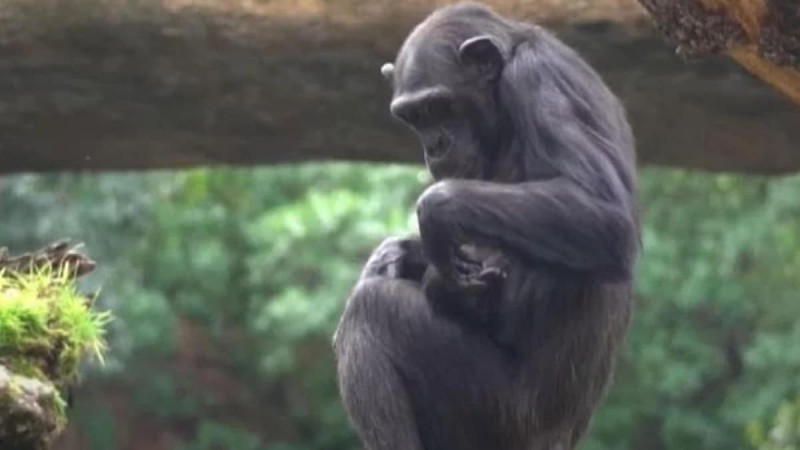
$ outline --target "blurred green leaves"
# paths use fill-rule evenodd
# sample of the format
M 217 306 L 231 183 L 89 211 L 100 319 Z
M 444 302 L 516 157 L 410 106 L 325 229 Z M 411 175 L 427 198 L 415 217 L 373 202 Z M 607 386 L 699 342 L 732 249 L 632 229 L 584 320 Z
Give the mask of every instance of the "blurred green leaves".
M 370 249 L 385 237 L 414 231 L 413 203 L 428 181 L 421 167 L 352 165 L 340 163 L 273 167 L 255 170 L 224 169 L 134 174 L 21 176 L 0 179 L 0 242 L 22 250 L 63 236 L 86 242 L 88 251 L 101 265 L 84 287 L 103 288 L 100 301 L 115 311 L 109 366 L 102 372 L 90 371 L 92 387 L 80 397 L 99 400 L 109 391 L 133 405 L 139 417 L 157 416 L 162 426 L 184 429 L 185 449 L 349 450 L 358 448 L 337 399 L 330 340 L 343 303 Z M 795 449 L 767 446 L 771 429 L 788 420 L 785 403 L 800 391 L 800 177 L 767 179 L 648 169 L 640 177 L 645 249 L 638 268 L 637 311 L 613 388 L 594 420 L 583 450 Z M 94 414 L 88 401 L 78 422 L 87 434 L 99 433 L 95 420 L 108 420 L 107 414 Z M 106 450 L 109 438 L 96 436 Z
M 782 402 L 774 418 L 765 425 L 761 423 L 754 423 L 749 426 L 747 432 L 750 443 L 754 445 L 757 450 L 796 450 L 800 449 L 800 396 L 796 400 Z

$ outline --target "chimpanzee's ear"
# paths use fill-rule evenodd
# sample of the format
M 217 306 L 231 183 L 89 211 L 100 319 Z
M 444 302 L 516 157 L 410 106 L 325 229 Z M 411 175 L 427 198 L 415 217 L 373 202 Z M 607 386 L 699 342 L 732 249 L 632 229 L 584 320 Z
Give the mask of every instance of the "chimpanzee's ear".
M 393 76 L 394 72 L 394 64 L 390 63 L 386 62 L 388 63 L 383 64 L 380 71 L 381 71 L 382 76 L 388 80 L 391 80 Z
M 487 79 L 495 79 L 499 77 L 504 65 L 504 59 L 499 45 L 494 37 L 487 35 L 480 35 L 468 39 L 461 44 L 459 48 L 459 54 L 461 61 L 478 69 L 481 76 Z

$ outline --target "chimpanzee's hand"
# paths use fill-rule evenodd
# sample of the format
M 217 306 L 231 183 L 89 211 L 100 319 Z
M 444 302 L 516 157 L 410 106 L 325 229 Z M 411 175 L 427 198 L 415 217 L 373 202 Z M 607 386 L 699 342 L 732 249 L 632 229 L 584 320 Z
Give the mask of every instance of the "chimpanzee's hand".
M 391 237 L 385 239 L 373 251 L 362 272 L 361 278 L 376 276 L 407 279 L 420 282 L 427 266 L 427 262 L 423 255 L 422 244 L 418 238 L 406 237 Z
M 497 252 L 489 253 L 484 249 L 480 249 L 467 245 L 455 247 L 451 260 L 451 266 L 447 273 L 457 287 L 467 294 L 480 294 L 489 289 L 498 288 L 505 279 L 507 275 L 505 268 L 507 261 Z

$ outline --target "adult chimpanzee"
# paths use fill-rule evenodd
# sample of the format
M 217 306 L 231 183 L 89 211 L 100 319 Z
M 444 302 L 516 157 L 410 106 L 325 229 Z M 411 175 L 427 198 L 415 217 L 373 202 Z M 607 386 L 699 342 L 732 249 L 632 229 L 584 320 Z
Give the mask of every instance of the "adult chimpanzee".
M 411 32 L 393 63 L 381 69 L 394 86 L 391 113 L 416 132 L 423 143 L 426 164 L 436 181 L 417 201 L 420 238 L 388 238 L 372 253 L 346 306 L 334 339 L 342 401 L 364 445 L 371 450 L 571 450 L 583 434 L 611 375 L 616 354 L 630 321 L 632 272 L 639 246 L 633 137 L 622 106 L 598 75 L 574 52 L 538 26 L 510 21 L 477 4 L 457 4 L 437 10 Z

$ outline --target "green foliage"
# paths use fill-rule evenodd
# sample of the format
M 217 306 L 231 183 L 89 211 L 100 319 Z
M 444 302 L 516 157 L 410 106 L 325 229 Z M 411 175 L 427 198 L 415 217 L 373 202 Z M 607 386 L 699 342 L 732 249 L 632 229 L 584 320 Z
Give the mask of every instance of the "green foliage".
M 106 368 L 89 367 L 88 373 L 101 387 L 76 413 L 81 429 L 95 439 L 92 448 L 112 449 L 102 407 L 103 389 L 115 392 L 144 417 L 154 417 L 165 426 L 193 423 L 184 449 L 224 448 L 270 450 L 349 450 L 358 448 L 337 398 L 330 338 L 345 299 L 368 252 L 384 237 L 413 231 L 413 202 L 427 180 L 421 168 L 338 164 L 315 164 L 250 170 L 217 169 L 167 173 L 11 177 L 0 188 L 3 223 L 0 242 L 27 249 L 64 236 L 84 241 L 100 268 L 85 283 L 88 289 L 104 284 L 98 303 L 114 310 Z M 626 449 L 717 450 L 736 448 L 773 448 L 753 439 L 755 423 L 769 423 L 782 403 L 800 390 L 800 304 L 797 298 L 800 264 L 800 177 L 770 179 L 647 169 L 641 176 L 645 250 L 638 269 L 636 314 L 614 386 L 594 420 L 584 450 Z
M 243 430 L 223 424 L 208 421 L 201 424 L 198 430 L 196 439 L 191 443 L 180 447 L 179 450 L 206 450 L 227 449 L 248 450 L 264 450 L 265 448 L 260 444 L 260 440 L 258 436 Z
M 411 206 L 427 180 L 420 168 L 325 164 L 254 170 L 199 170 L 177 173 L 150 173 L 142 175 L 15 177 L 0 194 L 7 226 L 0 233 L 0 242 L 29 247 L 53 236 L 79 236 L 103 271 L 88 280 L 87 288 L 103 282 L 101 302 L 119 317 L 109 337 L 112 349 L 106 370 L 89 369 L 94 376 L 131 384 L 130 402 L 144 414 L 154 414 L 162 420 L 199 420 L 197 432 L 186 448 L 250 448 L 252 439 L 242 430 L 236 431 L 235 417 L 220 421 L 203 415 L 217 409 L 247 410 L 263 404 L 263 414 L 278 417 L 282 428 L 294 427 L 283 434 L 251 429 L 269 449 L 353 449 L 353 436 L 337 401 L 329 341 L 343 302 L 365 257 L 384 236 L 412 231 Z M 235 403 L 168 368 L 176 356 L 188 352 L 187 346 L 203 346 L 196 353 L 228 368 L 249 395 Z M 183 345 L 178 337 L 183 328 L 201 330 Z M 86 432 L 99 433 L 90 420 L 77 420 Z M 61 197 L 75 199 L 70 209 L 58 207 Z M 92 415 L 82 407 L 77 414 Z M 41 211 L 59 211 L 51 217 Z M 98 443 L 93 448 L 110 448 Z
M 680 171 L 648 170 L 642 175 L 641 194 L 644 207 L 644 254 L 640 264 L 637 282 L 638 307 L 616 384 L 594 423 L 594 431 L 585 449 L 618 448 L 622 440 L 631 448 L 708 449 L 743 448 L 743 428 L 753 419 L 764 418 L 780 401 L 800 387 L 798 349 L 800 305 L 797 300 L 800 253 L 797 237 L 800 233 L 800 178 L 770 179 L 732 176 L 692 174 Z M 628 439 L 621 438 L 620 428 L 638 430 Z
M 751 444 L 759 450 L 796 450 L 800 449 L 800 396 L 796 400 L 782 403 L 774 419 L 766 429 L 761 423 L 755 422 L 748 427 L 748 437 Z

